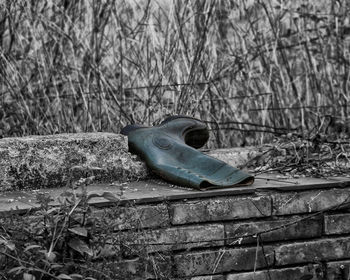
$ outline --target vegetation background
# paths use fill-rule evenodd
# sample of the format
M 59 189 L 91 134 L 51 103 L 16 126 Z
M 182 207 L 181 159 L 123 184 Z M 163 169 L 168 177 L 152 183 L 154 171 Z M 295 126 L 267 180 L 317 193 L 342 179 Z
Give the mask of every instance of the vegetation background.
M 1 0 L 0 8 L 0 137 L 90 131 L 118 131 L 128 123 L 143 123 L 149 125 L 157 123 L 169 115 L 182 114 L 193 116 L 205 120 L 214 133 L 208 148 L 250 145 L 269 141 L 274 136 L 291 132 L 305 136 L 326 133 L 330 123 L 342 125 L 333 126 L 333 132 L 349 132 L 350 70 L 350 2 L 346 0 L 329 1 L 309 0 L 210 0 L 206 1 L 148 0 L 82 0 L 72 1 L 34 0 Z

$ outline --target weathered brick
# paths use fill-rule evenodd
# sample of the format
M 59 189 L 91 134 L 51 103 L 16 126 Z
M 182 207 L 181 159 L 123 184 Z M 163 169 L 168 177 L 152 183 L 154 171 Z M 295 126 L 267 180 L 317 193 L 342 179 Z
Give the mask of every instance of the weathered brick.
M 131 207 L 120 207 L 106 208 L 103 210 L 94 211 L 93 216 L 98 218 L 99 221 L 105 221 L 111 227 L 115 230 L 120 230 L 136 228 L 154 228 L 167 226 L 169 223 L 169 216 L 167 206 L 163 204 L 158 205 L 142 205 Z
M 177 203 L 170 206 L 171 220 L 173 224 L 181 224 L 210 221 L 227 220 L 241 219 L 255 217 L 263 217 L 271 215 L 271 207 L 270 198 L 265 196 L 260 196 L 256 197 L 235 197 L 227 198 L 205 199 L 200 201 L 181 203 Z
M 276 259 L 276 263 L 278 266 L 282 265 L 313 262 L 334 260 L 339 259 L 350 258 L 350 236 L 345 238 L 331 239 L 327 239 L 315 241 L 294 243 L 292 244 L 281 245 L 275 249 Z
M 350 279 L 350 262 L 349 260 L 347 261 L 343 261 L 331 262 L 327 263 L 327 280 L 337 280 Z
M 307 213 L 314 212 L 326 209 L 330 207 L 334 207 L 348 200 L 350 193 L 350 189 L 331 189 L 329 190 L 320 190 L 286 193 L 276 193 L 272 194 L 273 210 L 273 215 L 284 215 L 302 213 Z
M 273 264 L 274 258 L 274 253 L 271 247 L 264 247 L 265 258 L 261 249 L 259 248 L 257 258 L 256 257 L 256 247 L 251 248 L 229 249 L 224 249 L 216 251 L 209 251 L 180 254 L 174 256 L 174 262 L 176 274 L 181 277 L 188 276 L 206 275 L 210 274 L 228 272 L 253 270 L 256 263 L 256 268 L 262 268 Z
M 343 234 L 350 233 L 350 213 L 344 213 L 346 214 L 341 214 L 329 215 L 325 216 L 324 223 L 324 228 L 325 234 Z
M 317 237 L 321 236 L 322 232 L 322 221 L 321 217 L 317 217 L 306 220 L 301 220 L 294 224 L 288 225 L 294 221 L 298 220 L 298 217 L 294 217 L 289 219 L 276 220 L 264 221 L 246 222 L 242 223 L 233 223 L 225 224 L 225 231 L 227 239 L 227 245 L 235 241 L 239 238 L 245 236 L 251 236 L 249 237 L 245 237 L 240 243 L 256 243 L 256 237 L 252 237 L 251 235 L 255 235 L 260 232 L 276 228 L 280 228 L 279 229 L 271 231 L 261 234 L 262 241 L 274 241 L 295 239 L 302 238 L 308 238 Z M 287 225 L 284 227 L 282 226 Z
M 122 243 L 131 250 L 131 254 L 134 254 L 140 251 L 146 250 L 148 252 L 164 251 L 195 248 L 198 247 L 224 246 L 224 226 L 221 224 L 213 224 L 211 225 L 206 225 L 186 226 L 155 230 L 150 230 L 134 233 L 123 233 L 124 239 Z
M 150 256 L 146 259 L 142 258 L 136 258 L 128 260 L 102 261 L 104 262 L 91 263 L 91 268 L 97 271 L 101 271 L 105 275 L 109 276 L 110 279 L 122 280 L 126 279 L 141 280 L 152 278 L 150 279 L 170 279 L 172 275 L 171 260 L 169 256 L 161 255 L 155 256 Z
M 325 280 L 324 275 L 321 268 L 317 265 L 313 266 L 307 266 L 291 268 L 279 269 L 272 269 L 268 271 L 267 270 L 261 271 L 232 274 L 227 275 L 226 280 L 268 280 L 266 279 L 273 280 L 295 280 L 299 279 L 320 280 Z

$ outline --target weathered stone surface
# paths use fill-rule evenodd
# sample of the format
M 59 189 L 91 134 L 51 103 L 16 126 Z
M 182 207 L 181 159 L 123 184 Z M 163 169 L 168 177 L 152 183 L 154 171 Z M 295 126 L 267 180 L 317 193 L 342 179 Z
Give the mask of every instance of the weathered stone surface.
M 272 269 L 268 271 L 267 270 L 261 271 L 232 274 L 227 275 L 226 280 L 285 280 L 297 280 L 301 279 L 316 280 L 324 280 L 324 274 L 321 269 L 317 264 L 313 266 L 307 266 L 291 268 L 279 269 Z
M 350 213 L 346 213 L 342 214 L 326 215 L 324 219 L 324 228 L 325 234 L 329 235 L 332 234 L 343 234 L 350 233 Z
M 273 215 L 284 215 L 302 213 L 307 213 L 314 212 L 327 209 L 327 208 L 334 207 L 343 203 L 349 201 L 350 193 L 350 189 L 347 188 L 343 189 L 339 189 L 321 190 L 300 192 L 284 193 L 276 193 L 272 194 L 273 210 Z
M 122 243 L 130 250 L 132 250 L 131 254 L 133 255 L 145 249 L 147 252 L 166 251 L 184 249 L 189 249 L 199 247 L 224 246 L 224 226 L 219 224 L 211 224 L 213 225 L 208 225 L 186 226 L 155 230 L 150 230 L 139 233 L 124 233 Z
M 259 196 L 257 197 L 235 197 L 227 198 L 207 199 L 199 201 L 193 201 L 185 203 L 177 203 L 170 206 L 171 219 L 173 224 L 182 224 L 208 221 L 229 220 L 242 219 L 254 217 L 263 217 L 271 215 L 271 205 L 270 198 L 266 196 Z
M 305 220 L 301 220 L 300 217 L 295 217 L 288 219 L 265 221 L 260 221 L 240 223 L 239 222 L 233 223 L 225 224 L 225 232 L 228 239 L 226 240 L 227 244 L 234 242 L 239 238 L 243 237 L 241 243 L 256 243 L 257 239 L 256 234 L 260 232 L 277 228 L 279 229 L 261 234 L 262 241 L 269 242 L 273 241 L 288 240 L 303 238 L 312 238 L 321 236 L 322 232 L 322 219 L 319 217 L 312 218 Z M 300 220 L 296 224 L 289 224 L 296 220 Z M 255 234 L 255 238 L 251 236 Z
M 234 249 L 224 249 L 217 251 L 210 251 L 190 253 L 175 255 L 174 259 L 176 274 L 181 277 L 188 276 L 205 275 L 226 272 L 253 270 L 256 264 L 256 268 L 263 268 L 273 264 L 274 257 L 274 253 L 271 247 L 264 246 L 265 258 L 262 251 L 259 247 L 258 253 L 256 259 L 256 248 Z
M 349 260 L 347 261 L 343 261 L 331 262 L 327 263 L 327 280 L 337 280 L 350 279 L 350 262 Z
M 350 258 L 350 236 L 345 238 L 331 239 L 327 239 L 315 241 L 305 242 L 301 242 L 278 246 L 280 247 L 275 248 L 276 260 L 276 265 L 280 266 L 282 265 L 304 263 L 324 261 L 335 260 L 339 259 Z
M 110 182 L 118 180 L 125 181 L 145 178 L 147 174 L 147 169 L 143 163 L 135 160 L 135 157 L 128 153 L 127 138 L 121 135 L 110 133 L 80 133 L 78 134 L 61 134 L 46 136 L 35 136 L 16 138 L 6 138 L 0 139 L 0 191 L 6 190 L 42 188 L 49 187 L 60 187 L 66 184 L 72 178 L 78 178 L 88 176 L 95 176 L 97 182 Z
M 102 222 L 103 221 L 109 225 L 114 231 L 118 231 L 128 229 L 151 228 L 155 228 L 164 227 L 169 225 L 169 218 L 167 206 L 164 204 L 157 205 L 140 205 L 132 207 L 121 207 L 119 206 L 110 208 L 106 208 L 103 210 L 98 210 L 94 211 L 92 215 Z

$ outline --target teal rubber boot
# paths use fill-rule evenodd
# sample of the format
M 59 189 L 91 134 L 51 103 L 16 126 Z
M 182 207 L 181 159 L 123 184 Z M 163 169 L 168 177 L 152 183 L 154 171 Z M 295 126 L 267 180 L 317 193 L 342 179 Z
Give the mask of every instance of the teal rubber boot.
M 199 189 L 208 189 L 237 186 L 248 185 L 254 183 L 254 177 L 231 166 L 222 161 L 204 154 L 197 150 L 207 142 L 209 137 L 209 132 L 205 124 L 201 121 L 197 119 L 185 116 L 173 116 L 166 119 L 160 124 L 153 127 L 149 127 L 138 125 L 129 125 L 123 128 L 121 133 L 128 136 L 129 151 L 138 155 L 144 160 L 150 169 L 164 179 L 174 184 Z

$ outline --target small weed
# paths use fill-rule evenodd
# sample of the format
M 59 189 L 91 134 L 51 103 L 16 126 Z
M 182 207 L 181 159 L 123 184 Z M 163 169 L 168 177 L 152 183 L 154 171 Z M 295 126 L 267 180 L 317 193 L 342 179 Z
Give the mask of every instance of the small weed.
M 88 280 L 101 279 L 124 279 L 128 272 L 124 268 L 122 261 L 121 240 L 116 237 L 114 226 L 110 219 L 106 220 L 104 216 L 99 218 L 92 215 L 92 211 L 89 201 L 93 198 L 102 197 L 114 203 L 118 209 L 119 197 L 109 192 L 99 193 L 88 193 L 86 186 L 92 178 L 78 180 L 71 185 L 71 189 L 58 198 L 59 203 L 52 204 L 53 199 L 45 193 L 38 193 L 37 200 L 40 204 L 40 209 L 25 215 L 11 214 L 1 218 L 0 237 L 0 279 L 40 280 L 51 279 L 84 279 Z M 119 220 L 114 215 L 114 219 Z

